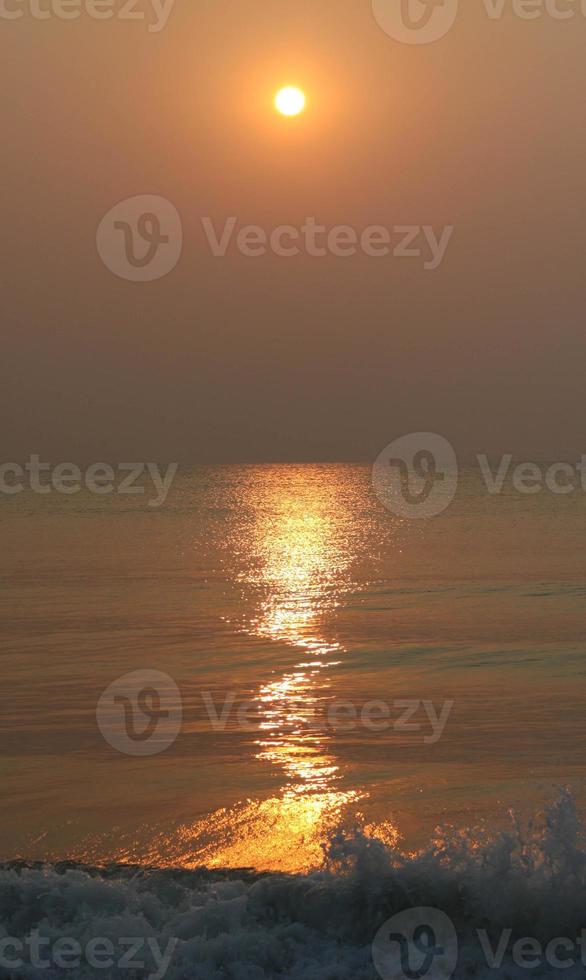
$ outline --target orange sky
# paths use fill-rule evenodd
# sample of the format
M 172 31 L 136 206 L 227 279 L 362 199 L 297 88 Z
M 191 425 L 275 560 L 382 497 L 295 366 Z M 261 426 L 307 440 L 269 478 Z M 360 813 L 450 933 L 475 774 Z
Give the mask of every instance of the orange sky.
M 141 21 L 38 20 L 29 15 L 1 23 L 2 143 L 0 306 L 4 333 L 0 393 L 4 459 L 19 459 L 34 451 L 52 459 L 141 458 L 192 460 L 370 459 L 397 434 L 424 429 L 441 432 L 463 451 L 512 452 L 555 458 L 583 451 L 584 263 L 583 187 L 586 170 L 583 107 L 585 20 L 489 20 L 483 8 L 463 9 L 452 31 L 434 44 L 414 48 L 395 41 L 377 26 L 368 0 L 262 0 L 177 0 L 164 29 L 154 34 Z M 202 229 L 202 215 L 222 224 L 232 214 L 244 225 L 298 225 L 311 214 L 327 225 L 454 225 L 454 235 L 441 267 L 430 273 L 416 260 L 368 257 L 212 257 Z M 101 263 L 96 250 L 96 227 L 119 200 L 141 194 L 158 194 L 172 201 L 183 219 L 183 250 L 177 268 L 156 283 L 132 283 L 117 278 Z M 271 100 L 281 84 L 299 84 L 308 96 L 307 112 L 294 122 L 276 116 Z

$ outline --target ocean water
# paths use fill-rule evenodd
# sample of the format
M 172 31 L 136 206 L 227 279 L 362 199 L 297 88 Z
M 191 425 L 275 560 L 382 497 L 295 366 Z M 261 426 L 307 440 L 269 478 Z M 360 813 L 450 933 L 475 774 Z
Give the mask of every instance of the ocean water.
M 64 936 L 75 938 L 83 950 L 96 935 L 110 942 L 112 951 L 123 949 L 125 936 L 157 943 L 152 956 L 141 947 L 136 954 L 145 967 L 131 971 L 115 962 L 106 975 L 118 979 L 158 975 L 158 951 L 172 951 L 165 974 L 171 980 L 262 980 L 278 976 L 296 980 L 368 980 L 404 977 L 399 964 L 383 956 L 379 974 L 373 964 L 373 938 L 383 924 L 406 908 L 441 909 L 456 934 L 454 976 L 519 980 L 529 974 L 514 955 L 514 943 L 529 937 L 544 950 L 553 937 L 566 937 L 568 946 L 582 936 L 586 919 L 586 867 L 583 833 L 570 798 L 565 794 L 545 812 L 543 823 L 528 830 L 516 827 L 480 844 L 467 835 L 445 833 L 416 855 L 404 855 L 377 840 L 358 833 L 333 835 L 321 870 L 293 875 L 230 871 L 151 869 L 130 866 L 91 870 L 79 864 L 29 867 L 18 864 L 0 869 L 0 920 L 6 935 L 26 938 L 36 932 L 46 940 L 46 949 Z M 17 976 L 54 978 L 72 974 L 51 967 L 23 971 Z M 555 977 L 561 974 L 545 960 L 531 968 L 530 976 Z M 563 975 L 573 980 L 585 975 L 580 954 L 577 962 L 563 965 Z M 104 976 L 104 969 L 93 969 L 83 962 L 73 975 L 80 978 Z M 478 933 L 494 958 L 504 935 L 507 941 L 495 969 L 485 954 Z M 16 974 L 0 967 L 0 977 L 12 980 Z M 433 978 L 450 974 L 430 971 Z
M 357 978 L 375 976 L 370 947 L 377 928 L 397 911 L 421 905 L 441 908 L 457 923 L 461 960 L 479 977 L 484 966 L 470 935 L 478 924 L 543 938 L 577 933 L 586 922 L 585 861 L 580 820 L 584 806 L 585 723 L 583 502 L 580 496 L 488 494 L 476 471 L 465 472 L 455 504 L 435 519 L 413 522 L 394 517 L 373 494 L 370 467 L 349 464 L 198 467 L 180 474 L 163 508 L 150 508 L 142 497 L 26 494 L 0 499 L 3 553 L 0 736 L 3 798 L 0 852 L 0 920 L 7 936 L 35 928 L 80 937 L 126 927 L 125 935 L 175 936 L 180 941 L 166 976 L 255 980 L 266 977 Z M 161 671 L 176 683 L 182 708 L 181 729 L 156 755 L 128 755 L 104 739 L 95 711 L 103 691 L 125 674 L 138 671 Z

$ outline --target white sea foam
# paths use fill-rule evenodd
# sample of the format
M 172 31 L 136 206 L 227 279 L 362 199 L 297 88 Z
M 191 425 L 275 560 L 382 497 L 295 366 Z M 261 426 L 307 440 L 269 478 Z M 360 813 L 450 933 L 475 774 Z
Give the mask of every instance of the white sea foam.
M 0 868 L 0 937 L 28 937 L 36 930 L 53 942 L 64 936 L 75 938 L 83 947 L 94 937 L 104 937 L 116 944 L 123 937 L 151 937 L 164 950 L 171 939 L 177 940 L 166 976 L 170 980 L 259 980 L 280 977 L 292 980 L 368 980 L 375 976 L 370 945 L 381 923 L 404 909 L 425 906 L 440 909 L 452 919 L 460 942 L 457 977 L 510 978 L 557 976 L 557 971 L 546 965 L 530 971 L 516 966 L 507 955 L 499 970 L 489 970 L 477 939 L 476 929 L 486 929 L 495 947 L 502 929 L 511 929 L 513 938 L 531 936 L 543 943 L 556 936 L 577 937 L 586 926 L 586 838 L 570 795 L 564 791 L 539 819 L 522 827 L 513 820 L 509 830 L 492 836 L 443 831 L 426 851 L 408 857 L 359 832 L 338 834 L 330 840 L 323 869 L 306 875 L 255 874 L 251 872 L 160 870 L 114 867 L 96 870 L 70 864 L 46 866 L 5 865 Z M 27 963 L 18 971 L 0 970 L 0 977 L 53 978 L 146 978 L 156 967 L 146 956 L 144 969 L 96 969 L 83 962 L 74 970 L 36 968 Z M 584 975 L 583 966 L 563 970 L 568 980 Z

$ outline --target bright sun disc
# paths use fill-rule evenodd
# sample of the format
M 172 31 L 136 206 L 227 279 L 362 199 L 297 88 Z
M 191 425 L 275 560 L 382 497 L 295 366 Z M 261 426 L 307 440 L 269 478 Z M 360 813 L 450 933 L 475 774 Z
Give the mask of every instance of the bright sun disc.
M 305 106 L 305 95 L 300 89 L 293 87 L 287 87 L 280 90 L 275 97 L 275 104 L 278 111 L 284 115 L 291 116 L 297 115 L 302 112 Z

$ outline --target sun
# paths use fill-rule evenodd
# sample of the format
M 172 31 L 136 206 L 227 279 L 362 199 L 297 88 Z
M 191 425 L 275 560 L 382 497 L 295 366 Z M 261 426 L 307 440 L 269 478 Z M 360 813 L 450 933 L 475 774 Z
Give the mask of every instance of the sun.
M 287 116 L 294 116 L 298 115 L 304 110 L 306 101 L 305 94 L 298 87 L 288 86 L 278 91 L 275 97 L 275 106 L 280 113 Z

